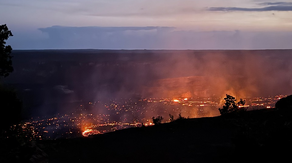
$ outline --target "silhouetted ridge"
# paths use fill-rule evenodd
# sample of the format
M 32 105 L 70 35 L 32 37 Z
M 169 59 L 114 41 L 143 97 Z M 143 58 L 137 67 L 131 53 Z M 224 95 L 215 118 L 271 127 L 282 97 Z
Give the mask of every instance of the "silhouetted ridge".
M 93 162 L 97 161 L 104 162 L 276 162 L 281 162 L 289 157 L 289 150 L 287 150 L 291 145 L 291 122 L 292 118 L 291 114 L 285 114 L 275 109 L 261 110 L 241 112 L 238 114 L 230 114 L 226 116 L 222 116 L 210 118 L 182 119 L 174 120 L 173 122 L 149 127 L 133 128 L 118 131 L 101 135 L 97 135 L 87 138 L 83 138 L 67 140 L 47 141 L 43 142 L 44 150 L 51 156 L 50 160 L 54 162 L 61 162 L 65 160 L 69 162 Z
M 291 112 L 292 106 L 292 95 L 288 96 L 279 100 L 275 105 L 276 108 L 282 110 L 290 110 Z

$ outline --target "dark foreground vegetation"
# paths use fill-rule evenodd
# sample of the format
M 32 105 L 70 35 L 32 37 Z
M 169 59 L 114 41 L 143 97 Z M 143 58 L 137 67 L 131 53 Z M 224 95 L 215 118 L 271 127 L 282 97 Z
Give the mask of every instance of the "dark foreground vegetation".
M 26 146 L 21 146 L 23 153 L 16 153 L 23 159 L 29 159 L 32 161 L 43 160 L 51 162 L 282 162 L 289 159 L 291 151 L 292 123 L 292 113 L 290 109 L 282 109 L 257 110 L 255 111 L 235 112 L 217 117 L 209 118 L 187 119 L 182 118 L 167 124 L 162 124 L 150 127 L 132 128 L 102 135 L 97 135 L 87 138 L 69 139 L 45 141 L 36 142 L 36 145 L 32 143 Z M 1 151 L 1 158 L 9 159 L 0 161 L 16 162 L 19 159 L 13 153 L 10 146 L 6 145 L 6 150 Z M 18 161 L 23 162 L 24 160 Z

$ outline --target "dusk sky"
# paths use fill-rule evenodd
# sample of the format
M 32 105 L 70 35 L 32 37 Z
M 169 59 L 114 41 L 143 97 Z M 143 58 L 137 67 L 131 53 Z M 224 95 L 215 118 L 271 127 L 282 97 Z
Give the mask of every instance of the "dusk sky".
M 7 24 L 9 28 L 13 32 L 14 36 L 9 39 L 8 43 L 15 49 L 129 49 L 291 49 L 292 45 L 292 0 L 221 0 L 206 0 L 202 1 L 194 0 L 0 0 L 0 24 Z

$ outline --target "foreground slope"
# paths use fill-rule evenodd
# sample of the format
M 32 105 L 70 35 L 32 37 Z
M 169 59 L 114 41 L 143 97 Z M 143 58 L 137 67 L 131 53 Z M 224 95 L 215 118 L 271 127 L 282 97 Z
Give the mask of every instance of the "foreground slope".
M 47 141 L 42 143 L 43 150 L 47 153 L 51 162 L 223 162 L 264 162 L 269 162 L 285 160 L 290 152 L 291 140 L 291 112 L 283 111 L 279 111 L 275 109 L 269 110 L 262 110 L 246 112 L 218 117 L 194 119 L 183 119 L 177 120 L 171 123 L 150 127 L 135 128 L 117 131 L 112 133 L 85 138 L 67 140 Z

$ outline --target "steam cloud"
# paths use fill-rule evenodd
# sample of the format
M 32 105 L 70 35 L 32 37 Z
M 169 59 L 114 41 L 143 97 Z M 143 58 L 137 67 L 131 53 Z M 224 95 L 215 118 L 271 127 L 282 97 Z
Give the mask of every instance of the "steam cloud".
M 268 50 L 246 51 L 152 51 L 145 50 L 137 51 L 111 51 L 78 50 L 74 51 L 30 51 L 26 55 L 21 52 L 14 51 L 15 72 L 5 80 L 8 83 L 29 83 L 32 85 L 39 85 L 40 89 L 25 85 L 24 89 L 31 89 L 23 93 L 30 93 L 32 98 L 39 102 L 39 106 L 46 103 L 46 107 L 39 107 L 40 112 L 48 113 L 48 108 L 62 108 L 51 111 L 57 113 L 61 110 L 65 111 L 75 106 L 74 102 L 105 101 L 109 99 L 130 98 L 141 98 L 166 97 L 170 98 L 185 97 L 209 97 L 214 96 L 223 98 L 226 94 L 230 94 L 239 98 L 262 96 L 273 96 L 279 94 L 291 94 L 292 90 L 292 50 Z M 108 113 L 104 109 L 95 111 L 99 113 Z M 98 104 L 97 108 L 102 108 L 102 104 Z M 23 76 L 30 76 L 30 78 L 23 78 Z

